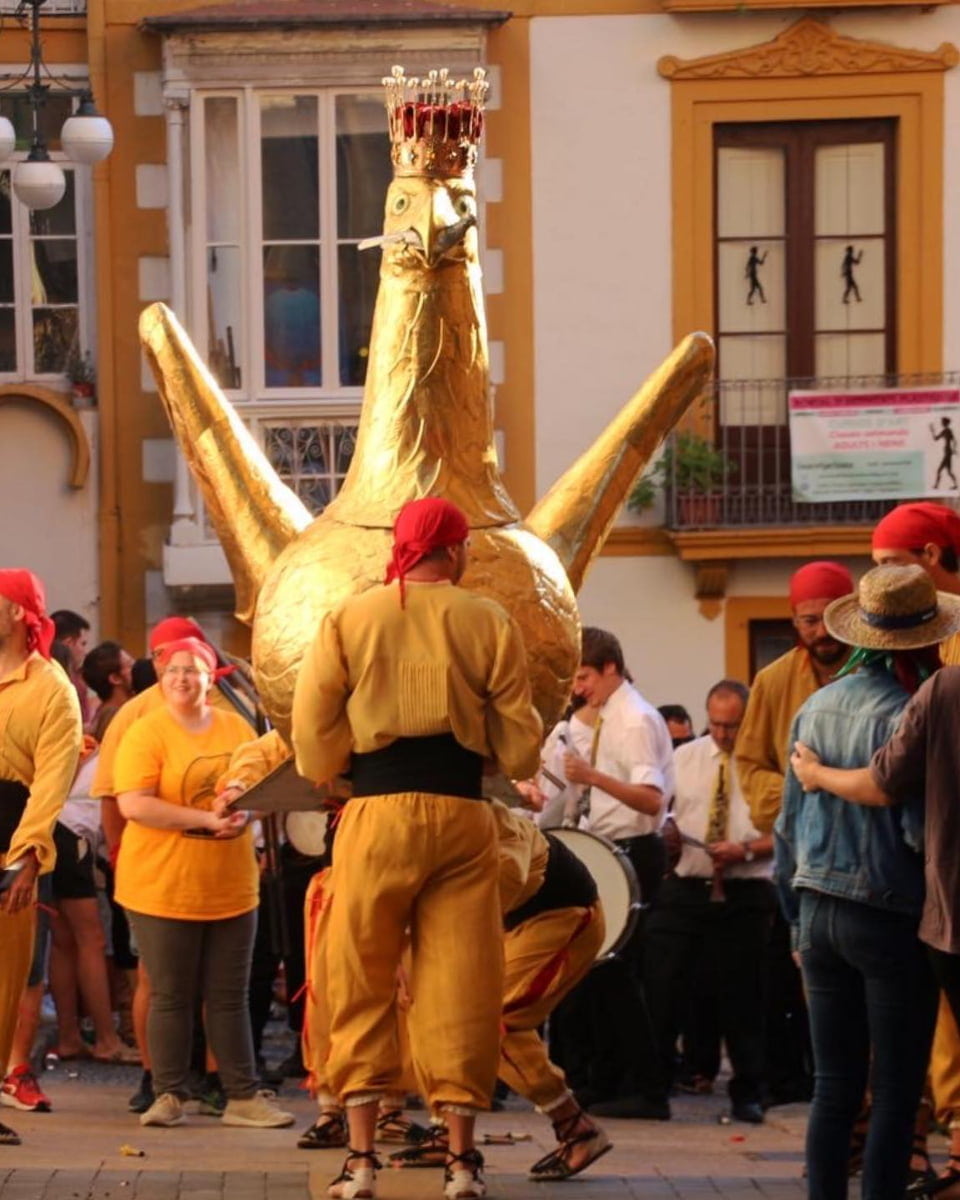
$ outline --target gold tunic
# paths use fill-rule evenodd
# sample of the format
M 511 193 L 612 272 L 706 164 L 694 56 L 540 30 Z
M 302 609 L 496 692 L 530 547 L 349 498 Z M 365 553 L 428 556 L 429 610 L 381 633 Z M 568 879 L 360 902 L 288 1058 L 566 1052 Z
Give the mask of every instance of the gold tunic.
M 789 761 L 790 749 L 787 744 L 792 721 L 802 704 L 818 690 L 819 684 L 806 649 L 795 647 L 760 671 L 753 682 L 748 703 L 736 742 L 735 754 L 741 788 L 750 810 L 753 825 L 762 834 L 771 832 L 782 803 L 783 781 Z
M 524 643 L 515 624 L 495 601 L 446 582 L 407 582 L 405 607 L 401 605 L 398 585 L 378 586 L 346 600 L 324 617 L 314 641 L 306 650 L 295 688 L 293 711 L 293 740 L 299 774 L 320 784 L 346 770 L 352 753 L 374 752 L 400 738 L 452 733 L 459 745 L 495 761 L 508 777 L 529 778 L 538 770 L 542 725 L 532 703 Z
M 52 838 L 53 827 L 73 783 L 82 743 L 82 729 L 80 709 L 75 689 L 61 668 L 34 651 L 19 668 L 0 679 L 0 779 L 19 783 L 30 789 L 26 807 L 12 838 L 6 861 L 14 862 L 31 849 L 35 850 L 43 874 L 53 869 L 56 856 Z

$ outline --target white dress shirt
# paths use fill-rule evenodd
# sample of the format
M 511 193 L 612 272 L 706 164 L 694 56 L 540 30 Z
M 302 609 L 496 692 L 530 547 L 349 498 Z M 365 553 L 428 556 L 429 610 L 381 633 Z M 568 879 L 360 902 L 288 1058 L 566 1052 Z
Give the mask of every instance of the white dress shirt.
M 589 761 L 593 736 L 593 727 L 584 722 L 575 711 L 568 720 L 558 722 L 545 741 L 542 753 L 542 764 L 559 779 L 564 779 L 564 755 L 570 750 Z M 573 809 L 584 785 L 568 783 L 565 788 L 561 789 L 541 775 L 538 781 L 547 798 L 544 808 L 536 817 L 538 826 L 542 829 L 561 827 L 568 802 Z
M 641 814 L 594 785 L 591 789 L 588 829 L 592 832 L 614 840 L 630 838 L 654 833 L 660 828 L 665 811 L 674 792 L 673 748 L 669 731 L 660 713 L 643 698 L 625 679 L 601 708 L 599 714 L 603 722 L 599 738 L 595 766 L 599 771 L 625 783 L 650 785 L 662 791 L 662 804 L 656 815 Z
M 679 747 L 675 752 L 676 788 L 672 816 L 681 832 L 702 841 L 706 838 L 710 811 L 722 752 L 712 737 L 707 734 Z M 727 842 L 754 841 L 762 836 L 752 825 L 749 810 L 741 790 L 733 755 L 728 757 L 726 782 L 729 799 Z M 675 870 L 678 876 L 710 878 L 713 873 L 713 862 L 705 851 L 684 843 L 680 859 Z M 773 858 L 769 855 L 749 863 L 738 863 L 726 868 L 724 878 L 772 878 Z

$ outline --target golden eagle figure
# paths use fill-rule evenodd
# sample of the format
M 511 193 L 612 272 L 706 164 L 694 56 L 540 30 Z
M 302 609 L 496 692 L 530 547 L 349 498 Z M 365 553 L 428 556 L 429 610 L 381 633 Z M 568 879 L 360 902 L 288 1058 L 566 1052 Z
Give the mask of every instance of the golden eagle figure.
M 704 334 L 692 334 L 674 351 L 599 437 L 522 520 L 505 489 L 494 448 L 486 329 L 478 254 L 476 195 L 473 174 L 487 84 L 480 69 L 469 82 L 432 71 L 425 80 L 406 79 L 398 66 L 385 82 L 394 174 L 386 199 L 381 268 L 356 451 L 339 494 L 316 519 L 280 480 L 214 381 L 171 312 L 159 303 L 143 312 L 139 330 L 170 420 L 226 553 L 236 585 L 238 618 L 253 624 L 252 667 L 265 709 L 282 734 L 288 735 L 295 678 L 302 655 L 324 614 L 345 597 L 383 580 L 393 520 L 404 502 L 441 494 L 464 509 L 471 527 L 470 561 L 464 585 L 497 598 L 519 623 L 525 639 L 534 698 L 548 728 L 565 704 L 579 659 L 580 625 L 575 594 L 637 475 L 678 418 L 706 386 L 713 364 L 712 341 Z

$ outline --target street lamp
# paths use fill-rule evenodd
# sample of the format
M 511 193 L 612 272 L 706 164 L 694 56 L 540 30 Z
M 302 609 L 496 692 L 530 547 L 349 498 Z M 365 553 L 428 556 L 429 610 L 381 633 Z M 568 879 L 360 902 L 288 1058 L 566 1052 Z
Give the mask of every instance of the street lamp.
M 17 13 L 30 9 L 31 44 L 29 65 L 23 73 L 15 77 L 3 76 L 0 91 L 10 91 L 29 80 L 26 92 L 32 114 L 32 142 L 27 158 L 16 165 L 13 174 L 13 191 L 21 202 L 30 209 L 46 209 L 55 206 L 63 197 L 66 186 L 64 172 L 50 157 L 39 127 L 39 114 L 53 83 L 57 85 L 57 94 L 79 97 L 79 104 L 74 114 L 65 121 L 61 131 L 61 142 L 67 155 L 75 162 L 90 165 L 108 156 L 112 148 L 114 138 L 111 124 L 96 110 L 91 89 L 64 87 L 64 81 L 52 75 L 43 60 L 39 31 L 39 11 L 45 0 L 21 0 Z M 0 162 L 9 157 L 17 143 L 14 126 L 8 118 L 0 116 Z

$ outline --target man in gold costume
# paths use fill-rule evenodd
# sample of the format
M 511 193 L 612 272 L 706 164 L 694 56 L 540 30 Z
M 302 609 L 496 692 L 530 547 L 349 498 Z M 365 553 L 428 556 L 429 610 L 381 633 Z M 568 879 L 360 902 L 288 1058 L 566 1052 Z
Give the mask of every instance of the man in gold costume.
M 0 864 L 3 889 L 0 893 L 0 1075 L 5 1075 L 18 1015 L 20 998 L 28 976 L 33 950 L 35 922 L 35 886 L 38 875 L 53 870 L 56 855 L 51 831 L 74 780 L 82 742 L 81 716 L 76 691 L 63 670 L 49 659 L 54 633 L 53 621 L 46 615 L 42 583 L 28 570 L 0 570 Z M 0 1124 L 0 1145 L 20 1143 L 16 1133 Z
M 482 1159 L 474 1146 L 474 1114 L 489 1106 L 497 1072 L 503 976 L 495 819 L 481 796 L 481 774 L 488 763 L 514 777 L 529 778 L 538 768 L 542 725 L 531 703 L 524 648 L 517 628 L 497 603 L 456 586 L 466 566 L 469 529 L 465 515 L 447 500 L 430 498 L 405 504 L 394 525 L 393 553 L 385 584 L 347 599 L 324 618 L 299 672 L 293 704 L 293 739 L 298 771 L 319 784 L 349 769 L 354 793 L 338 827 L 327 951 L 331 1036 L 328 1072 L 333 1089 L 347 1105 L 351 1147 L 342 1173 L 329 1192 L 339 1200 L 375 1195 L 374 1138 L 378 1099 L 396 1088 L 401 1066 L 396 1030 L 396 976 L 409 926 L 412 949 L 411 1030 L 418 1044 L 428 1102 L 445 1115 L 451 1136 L 443 1190 L 450 1200 L 483 1196 Z

